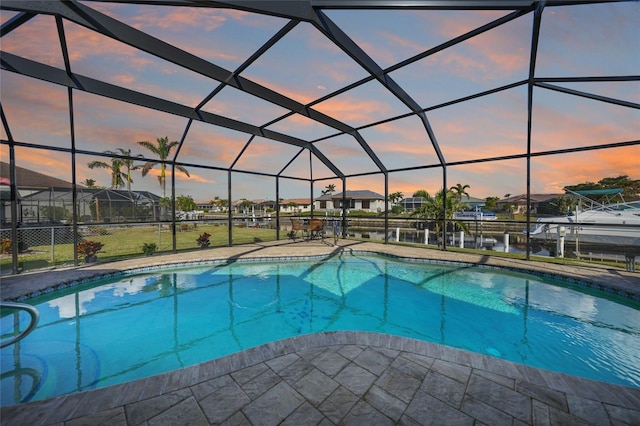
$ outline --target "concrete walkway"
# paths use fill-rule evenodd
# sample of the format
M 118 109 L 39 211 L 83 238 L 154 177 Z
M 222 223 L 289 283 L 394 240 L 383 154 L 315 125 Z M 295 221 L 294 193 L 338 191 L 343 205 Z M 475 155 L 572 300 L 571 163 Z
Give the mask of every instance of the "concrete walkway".
M 128 383 L 52 399 L 2 408 L 0 422 L 4 425 L 206 425 L 210 424 L 247 425 L 314 425 L 455 424 L 518 425 L 522 424 L 595 425 L 640 425 L 640 389 L 613 385 L 537 369 L 483 355 L 426 342 L 386 335 L 357 332 L 334 332 L 306 335 L 273 343 L 176 371 Z M 479 263 L 554 275 L 571 276 L 587 285 L 596 286 L 637 298 L 640 281 L 637 274 L 597 267 L 570 267 L 429 250 L 412 247 L 343 241 L 336 248 L 329 242 L 305 242 L 299 241 L 221 248 L 183 254 L 162 256 L 3 278 L 2 300 L 12 300 L 93 276 L 150 265 L 228 258 L 280 258 L 323 255 L 338 250 L 370 251 L 405 257 L 417 257 L 449 262 Z

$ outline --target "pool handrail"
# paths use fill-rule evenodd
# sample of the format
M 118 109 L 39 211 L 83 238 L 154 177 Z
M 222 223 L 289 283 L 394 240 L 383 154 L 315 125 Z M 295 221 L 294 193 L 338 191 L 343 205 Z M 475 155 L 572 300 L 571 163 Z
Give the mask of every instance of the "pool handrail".
M 30 315 L 31 319 L 29 326 L 18 335 L 4 342 L 0 342 L 0 348 L 8 346 L 18 342 L 28 335 L 36 326 L 39 320 L 39 311 L 33 306 L 28 304 L 13 302 L 2 301 L 0 304 L 0 308 L 11 308 L 21 310 L 25 310 Z

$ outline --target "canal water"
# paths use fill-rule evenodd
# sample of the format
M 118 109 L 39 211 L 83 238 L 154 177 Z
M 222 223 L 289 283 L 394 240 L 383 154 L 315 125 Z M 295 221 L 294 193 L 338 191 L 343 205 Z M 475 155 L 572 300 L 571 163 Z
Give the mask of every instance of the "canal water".
M 501 233 L 497 234 L 480 234 L 476 235 L 472 234 L 464 236 L 464 248 L 476 248 L 484 250 L 500 252 L 505 252 L 505 234 Z M 421 244 L 425 244 L 425 232 L 420 230 L 400 230 L 398 239 L 396 235 L 397 229 L 389 230 L 389 242 L 395 241 Z M 376 229 L 348 229 L 348 236 L 359 238 L 384 241 L 384 231 Z M 522 235 L 509 234 L 508 253 L 526 254 L 526 237 Z M 550 251 L 546 248 L 537 244 L 532 247 L 532 254 L 539 256 L 551 256 Z M 448 246 L 460 247 L 459 233 L 455 233 L 453 241 L 450 233 L 447 242 Z M 430 232 L 428 245 L 438 246 L 437 237 L 433 232 Z

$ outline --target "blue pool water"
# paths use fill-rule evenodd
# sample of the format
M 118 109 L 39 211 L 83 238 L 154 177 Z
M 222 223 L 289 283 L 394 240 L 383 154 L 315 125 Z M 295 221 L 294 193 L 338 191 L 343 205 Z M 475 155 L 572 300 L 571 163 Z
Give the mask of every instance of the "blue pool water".
M 534 366 L 613 383 L 640 387 L 640 302 L 606 295 L 584 287 L 567 287 L 564 283 L 526 274 L 460 265 L 455 266 L 401 261 L 385 257 L 343 254 L 322 260 L 279 262 L 236 262 L 177 269 L 166 269 L 102 280 L 28 301 L 38 307 L 41 317 L 38 327 L 20 343 L 1 349 L 1 384 L 2 406 L 115 384 L 177 369 L 273 341 L 302 334 L 336 330 L 356 330 L 387 333 L 439 343 Z M 15 327 L 12 315 L 2 318 L 2 336 L 7 336 Z M 29 321 L 21 315 L 22 329 Z

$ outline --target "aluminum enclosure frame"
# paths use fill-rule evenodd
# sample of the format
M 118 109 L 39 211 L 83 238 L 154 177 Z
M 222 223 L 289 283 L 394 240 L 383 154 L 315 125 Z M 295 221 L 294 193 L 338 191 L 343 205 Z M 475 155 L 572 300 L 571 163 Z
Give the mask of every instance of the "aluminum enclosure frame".
M 640 75 L 558 78 L 535 78 L 535 68 L 541 21 L 546 7 L 633 1 L 629 0 L 538 1 L 534 0 L 409 0 L 400 2 L 393 0 L 237 0 L 221 1 L 199 0 L 104 0 L 100 3 L 110 3 L 213 8 L 225 8 L 285 18 L 289 21 L 235 70 L 230 71 L 91 8 L 92 0 L 3 0 L 0 9 L 19 13 L 0 27 L 0 37 L 7 35 L 40 14 L 55 16 L 65 69 L 61 69 L 7 52 L 1 51 L 0 70 L 67 87 L 71 139 L 69 148 L 47 146 L 46 142 L 15 140 L 0 100 L 0 112 L 7 139 L 0 142 L 9 147 L 11 175 L 15 174 L 15 147 L 47 149 L 69 153 L 72 157 L 72 181 L 76 195 L 75 154 L 106 156 L 103 152 L 75 149 L 73 94 L 77 91 L 85 92 L 185 118 L 189 120 L 183 131 L 179 147 L 167 164 L 173 168 L 177 166 L 192 166 L 228 172 L 228 197 L 232 199 L 231 172 L 268 176 L 275 179 L 278 198 L 280 179 L 301 179 L 287 174 L 287 167 L 304 152 L 317 159 L 341 181 L 345 194 L 349 178 L 372 174 L 382 174 L 385 184 L 385 198 L 389 197 L 388 184 L 389 173 L 436 168 L 442 171 L 442 188 L 447 188 L 447 168 L 451 166 L 512 159 L 526 159 L 526 188 L 529 208 L 531 191 L 531 158 L 539 156 L 640 145 L 640 138 L 591 146 L 533 153 L 531 149 L 531 129 L 534 87 L 639 110 L 640 104 L 562 87 L 553 83 L 568 82 L 623 82 L 640 81 Z M 391 73 L 525 15 L 530 15 L 533 19 L 528 77 L 520 81 L 438 105 L 421 105 L 391 77 Z M 218 86 L 194 108 L 75 73 L 70 64 L 63 25 L 68 21 L 218 82 Z M 371 10 L 387 9 L 446 10 L 502 10 L 511 12 L 502 17 L 384 69 L 351 39 L 324 11 L 332 9 Z M 301 22 L 309 23 L 367 73 L 366 77 L 306 104 L 302 103 L 244 77 L 241 73 Z M 429 114 L 439 108 L 475 99 L 519 86 L 526 86 L 528 95 L 527 106 L 526 152 L 515 155 L 454 162 L 448 161 L 442 151 L 440 142 L 430 123 Z M 361 133 L 365 128 L 409 117 L 418 121 L 424 130 L 425 147 L 429 146 L 436 153 L 437 163 L 390 170 Z M 314 109 L 315 105 L 373 80 L 377 81 L 408 109 L 407 113 L 357 127 Z M 181 149 L 194 121 L 234 130 L 248 135 L 246 144 L 229 169 L 180 161 Z M 257 126 L 202 110 L 203 106 L 217 95 L 226 85 L 285 109 L 286 113 L 270 122 Z M 294 158 L 278 173 L 267 173 L 235 168 L 237 163 L 256 136 L 299 148 Z M 376 171 L 364 173 L 349 173 L 339 168 L 318 146 L 317 142 L 339 135 L 345 135 L 352 138 L 376 167 Z M 266 128 L 287 118 L 295 113 L 335 130 L 334 134 L 313 140 L 305 140 Z M 12 233 L 15 242 L 17 190 L 12 179 Z M 314 183 L 325 179 L 314 179 L 310 160 L 309 185 L 312 200 Z M 171 191 L 175 211 L 175 174 L 172 174 Z M 385 242 L 388 242 L 388 212 L 385 212 Z M 14 273 L 17 273 L 17 253 L 13 253 Z M 530 229 L 530 207 L 527 211 L 527 229 Z M 442 206 L 443 216 L 447 216 L 445 199 Z M 280 214 L 278 210 L 276 216 L 278 230 Z M 229 245 L 233 240 L 229 226 Z M 158 161 L 144 157 L 141 161 Z M 72 224 L 77 228 L 77 217 Z

